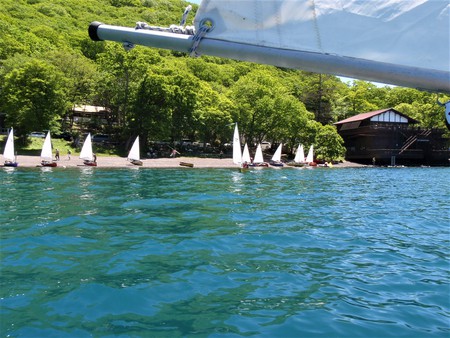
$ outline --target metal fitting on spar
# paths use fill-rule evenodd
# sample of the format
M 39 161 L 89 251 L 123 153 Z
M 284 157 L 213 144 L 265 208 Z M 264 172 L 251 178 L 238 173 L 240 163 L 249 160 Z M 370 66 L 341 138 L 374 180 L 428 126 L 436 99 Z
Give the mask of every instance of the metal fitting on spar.
M 88 29 L 89 37 L 94 41 L 102 41 L 104 40 L 100 39 L 97 33 L 98 27 L 101 25 L 103 25 L 103 23 L 96 21 L 95 21 L 90 24 Z

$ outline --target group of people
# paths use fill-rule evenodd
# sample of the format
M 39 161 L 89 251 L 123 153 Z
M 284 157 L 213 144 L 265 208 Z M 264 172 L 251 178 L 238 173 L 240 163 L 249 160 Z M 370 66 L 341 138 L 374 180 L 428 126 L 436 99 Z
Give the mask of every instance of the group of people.
M 59 149 L 56 149 L 55 152 L 55 160 L 58 161 L 60 160 L 60 153 Z M 68 160 L 72 159 L 71 158 L 71 154 L 72 154 L 70 149 L 69 148 L 67 152 Z

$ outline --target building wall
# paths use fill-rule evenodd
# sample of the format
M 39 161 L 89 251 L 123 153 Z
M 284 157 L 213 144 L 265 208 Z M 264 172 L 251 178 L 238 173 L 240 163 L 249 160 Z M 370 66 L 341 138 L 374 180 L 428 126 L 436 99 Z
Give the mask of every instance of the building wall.
M 362 121 L 359 127 L 351 129 L 345 128 L 339 128 L 338 132 L 343 138 L 347 149 L 346 158 L 349 160 L 366 164 L 372 164 L 374 157 L 376 164 L 382 165 L 390 165 L 392 161 L 392 157 L 395 156 L 395 164 L 414 165 L 449 165 L 448 158 L 450 157 L 449 144 L 449 140 L 442 137 L 442 132 L 437 130 L 428 131 L 402 123 L 387 123 L 373 122 L 369 121 Z M 402 151 L 402 147 L 408 144 L 410 140 L 414 140 L 409 147 Z

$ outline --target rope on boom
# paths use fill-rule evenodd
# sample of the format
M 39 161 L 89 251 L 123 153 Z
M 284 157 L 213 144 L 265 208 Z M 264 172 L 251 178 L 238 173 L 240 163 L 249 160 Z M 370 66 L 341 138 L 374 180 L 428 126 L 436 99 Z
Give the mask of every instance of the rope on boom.
M 182 18 L 179 25 L 170 25 L 169 27 L 151 26 L 144 22 L 136 22 L 135 30 L 141 29 L 157 31 L 179 34 L 192 35 L 193 44 L 189 50 L 190 56 L 195 57 L 200 55 L 197 51 L 199 45 L 202 38 L 213 28 L 212 24 L 209 20 L 203 21 L 200 28 L 197 32 L 194 26 L 185 26 L 188 15 L 192 9 L 192 5 L 188 5 L 183 13 Z M 125 48 L 129 48 L 131 46 L 123 44 Z

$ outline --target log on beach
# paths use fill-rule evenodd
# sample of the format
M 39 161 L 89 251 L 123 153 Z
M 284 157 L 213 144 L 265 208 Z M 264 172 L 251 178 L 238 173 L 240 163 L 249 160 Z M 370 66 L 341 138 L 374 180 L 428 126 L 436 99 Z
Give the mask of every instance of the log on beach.
M 194 165 L 193 163 L 184 162 L 180 162 L 179 164 L 180 166 L 191 167 L 191 168 L 195 166 Z

